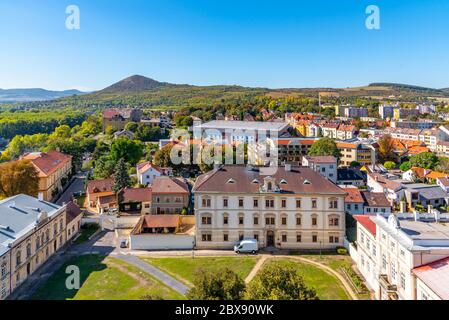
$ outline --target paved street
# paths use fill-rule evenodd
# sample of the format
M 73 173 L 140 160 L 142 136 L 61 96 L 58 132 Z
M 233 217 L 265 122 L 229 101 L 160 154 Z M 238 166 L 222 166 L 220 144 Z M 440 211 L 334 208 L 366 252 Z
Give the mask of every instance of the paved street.
M 76 174 L 76 175 L 73 182 L 72 183 L 56 202 L 57 205 L 62 205 L 63 203 L 67 203 L 71 201 L 72 199 L 72 193 L 80 191 L 84 191 L 84 185 L 85 173 L 81 172 L 80 172 Z

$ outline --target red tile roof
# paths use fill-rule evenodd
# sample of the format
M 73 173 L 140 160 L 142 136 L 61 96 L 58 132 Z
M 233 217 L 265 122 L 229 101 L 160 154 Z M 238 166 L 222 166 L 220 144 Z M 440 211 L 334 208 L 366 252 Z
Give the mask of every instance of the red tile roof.
M 443 186 L 448 187 L 449 187 L 449 178 L 445 177 L 440 177 L 437 179 Z
M 94 193 L 107 192 L 112 192 L 112 189 L 114 184 L 114 180 L 112 179 L 104 179 L 102 180 L 92 180 L 88 182 L 87 187 L 87 192 L 90 194 Z
M 127 188 L 122 190 L 118 193 L 118 197 L 120 201 L 125 203 L 132 202 L 150 202 L 152 193 L 151 188 Z
M 366 191 L 362 191 L 361 194 L 365 201 L 365 204 L 370 207 L 391 207 L 391 205 L 384 193 L 378 193 Z
M 364 200 L 361 193 L 359 189 L 355 188 L 344 188 L 344 192 L 345 190 L 348 194 L 345 199 L 345 203 L 364 203 Z
M 330 163 L 328 164 L 336 163 L 337 161 L 337 159 L 335 157 L 331 156 L 305 156 L 305 157 L 309 162 L 316 163 Z
M 426 265 L 413 269 L 413 273 L 423 282 L 436 294 L 443 300 L 449 300 L 449 257 L 436 261 Z
M 143 224 L 143 228 L 177 228 L 179 225 L 180 220 L 180 216 L 178 215 L 145 215 L 144 218 Z
M 354 215 L 353 217 L 355 218 L 357 222 L 361 224 L 364 228 L 374 236 L 376 236 L 376 225 L 372 219 L 370 218 L 373 216 L 367 215 Z
M 68 224 L 82 214 L 82 210 L 81 209 L 78 205 L 71 201 L 71 202 L 68 203 L 66 207 L 66 224 Z
M 57 151 L 51 151 L 47 153 L 41 152 L 30 153 L 23 155 L 22 159 L 30 160 L 35 167 L 38 171 L 40 177 L 46 177 L 50 175 L 59 169 L 63 167 L 72 160 L 72 156 L 67 155 Z
M 187 183 L 177 178 L 170 177 L 164 176 L 154 178 L 152 186 L 151 184 L 151 189 L 153 194 L 189 194 L 189 189 Z

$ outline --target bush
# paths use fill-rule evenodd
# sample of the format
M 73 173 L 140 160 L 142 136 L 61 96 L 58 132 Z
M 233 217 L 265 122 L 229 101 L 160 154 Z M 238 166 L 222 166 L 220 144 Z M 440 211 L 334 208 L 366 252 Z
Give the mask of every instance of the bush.
M 337 254 L 342 255 L 348 255 L 348 250 L 346 248 L 342 247 L 338 247 L 337 250 Z

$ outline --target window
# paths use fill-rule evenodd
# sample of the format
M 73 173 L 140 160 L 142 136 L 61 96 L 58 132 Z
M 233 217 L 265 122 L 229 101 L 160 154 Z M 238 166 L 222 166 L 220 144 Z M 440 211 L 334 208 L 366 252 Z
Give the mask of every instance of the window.
M 260 205 L 259 204 L 258 199 L 253 199 L 253 207 L 256 208 Z
M 386 269 L 387 265 L 387 262 L 386 257 L 384 254 L 382 257 L 382 268 L 385 269 Z
M 19 266 L 20 266 L 22 262 L 21 255 L 21 251 L 18 251 L 16 255 L 16 265 Z
M 244 234 L 245 233 L 241 232 L 239 234 L 239 241 L 245 240 L 244 239 Z
M 254 238 L 257 242 L 259 239 L 259 234 L 258 233 L 254 233 Z
M 239 216 L 239 225 L 243 225 L 244 223 L 244 216 L 245 215 L 241 214 Z
M 336 199 L 330 199 L 329 204 L 329 209 L 338 209 L 338 200 Z
M 212 240 L 212 235 L 209 233 L 203 233 L 202 236 L 202 241 L 205 242 L 211 242 Z
M 312 235 L 312 241 L 313 243 L 317 243 L 318 242 L 318 238 L 316 234 Z
M 29 258 L 31 255 L 31 243 L 28 243 L 26 249 L 27 254 L 27 258 Z
M 223 233 L 223 240 L 224 242 L 228 242 L 229 240 L 229 235 L 225 233 L 224 235 Z
M 223 223 L 224 225 L 228 225 L 228 216 L 226 213 L 223 217 Z
M 210 225 L 212 224 L 212 220 L 211 216 L 203 216 L 202 219 L 202 224 L 205 225 Z
M 273 217 L 266 217 L 266 219 L 265 224 L 268 225 L 275 225 L 275 218 Z
M 226 198 L 224 199 L 223 200 L 223 207 L 228 207 L 228 199 Z
M 209 198 L 203 198 L 202 201 L 202 205 L 203 207 L 207 207 L 207 208 L 211 207 L 211 199 Z
M 301 208 L 301 201 L 302 200 L 298 199 L 296 201 L 296 208 Z
M 400 285 L 402 289 L 405 289 L 406 288 L 406 284 L 405 275 L 403 272 L 401 272 L 400 277 Z
M 239 206 L 240 208 L 244 207 L 244 199 L 240 198 L 239 199 Z
M 373 245 L 372 250 L 373 256 L 375 257 L 377 253 L 376 250 L 377 252 L 376 248 L 376 245 Z
M 285 225 L 283 226 L 287 225 L 287 217 L 285 216 L 284 215 L 281 219 L 282 225 Z
M 338 227 L 339 225 L 339 218 L 337 217 L 333 217 L 329 218 L 329 226 L 334 227 Z
M 296 240 L 298 243 L 302 242 L 302 238 L 301 234 L 297 234 L 296 239 Z
M 337 236 L 329 236 L 329 243 L 338 243 L 339 241 L 339 237 Z
M 145 203 L 144 207 L 148 209 L 149 207 L 150 209 L 150 204 L 149 203 Z
M 266 202 L 266 208 L 274 208 L 274 199 L 267 199 Z
M 287 242 L 287 236 L 288 235 L 284 234 L 282 236 L 282 242 L 285 242 L 283 243 Z
M 312 226 L 317 226 L 317 217 L 312 217 Z
M 302 220 L 300 216 L 297 216 L 296 219 L 296 225 L 299 226 L 302 224 Z
M 281 207 L 284 208 L 288 207 L 287 206 L 287 202 L 286 199 L 282 199 L 281 203 Z
M 317 200 L 316 199 L 312 199 L 312 208 L 316 209 L 317 207 Z
M 254 216 L 253 219 L 253 221 L 254 225 L 258 225 L 259 223 L 259 217 L 258 216 Z
M 396 268 L 394 264 L 395 263 L 391 263 L 391 278 L 394 280 L 396 280 L 397 273 L 396 272 Z

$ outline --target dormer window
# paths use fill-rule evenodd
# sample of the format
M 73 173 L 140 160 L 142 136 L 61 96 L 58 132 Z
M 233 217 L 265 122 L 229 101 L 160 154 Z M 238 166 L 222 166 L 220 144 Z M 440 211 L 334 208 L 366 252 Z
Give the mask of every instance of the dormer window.
M 255 179 L 251 182 L 254 184 L 259 184 L 259 181 L 256 179 Z
M 306 179 L 304 182 L 304 185 L 309 185 L 312 183 L 310 181 Z
M 287 184 L 287 181 L 284 179 L 283 178 L 280 182 L 280 184 Z
M 232 178 L 230 178 L 227 182 L 227 183 L 232 184 L 234 184 L 236 181 Z
M 267 187 L 267 191 L 272 191 L 273 187 L 272 186 L 272 182 L 268 182 Z

